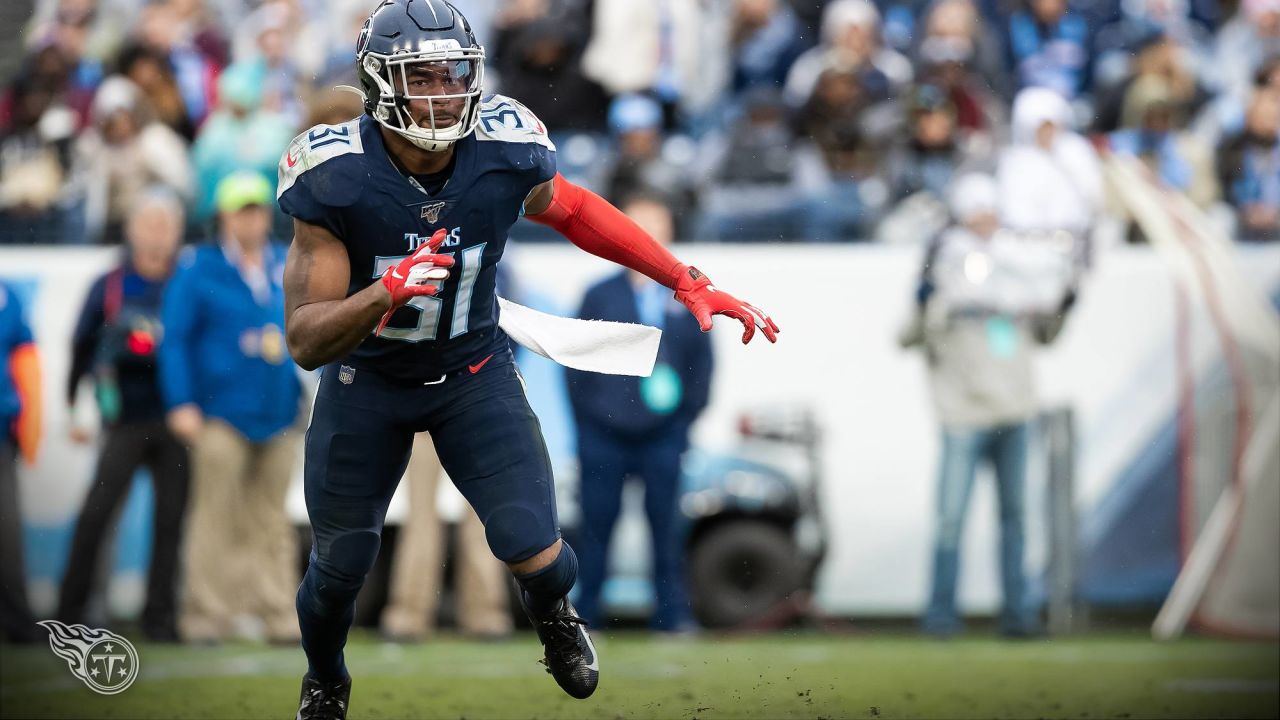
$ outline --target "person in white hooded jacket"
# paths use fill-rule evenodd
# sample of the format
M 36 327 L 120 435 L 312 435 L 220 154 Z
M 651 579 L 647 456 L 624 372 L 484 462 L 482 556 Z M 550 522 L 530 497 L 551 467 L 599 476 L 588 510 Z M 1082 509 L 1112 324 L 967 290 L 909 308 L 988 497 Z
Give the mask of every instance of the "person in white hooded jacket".
M 999 156 L 996 173 L 999 196 L 999 214 L 1002 227 L 1020 233 L 1049 234 L 1065 230 L 1079 240 L 1086 238 L 1095 223 L 1103 202 L 1103 176 L 1096 152 L 1086 139 L 1075 132 L 1071 106 L 1062 96 L 1047 88 L 1031 87 L 1019 92 L 1013 104 L 1012 143 Z

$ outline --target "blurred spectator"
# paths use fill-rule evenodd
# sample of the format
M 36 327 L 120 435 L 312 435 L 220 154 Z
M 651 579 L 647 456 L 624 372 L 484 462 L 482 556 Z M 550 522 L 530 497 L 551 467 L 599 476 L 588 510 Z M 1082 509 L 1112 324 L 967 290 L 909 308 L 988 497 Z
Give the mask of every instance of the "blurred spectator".
M 938 0 L 929 9 L 924 21 L 923 32 L 915 47 L 914 56 L 919 73 L 947 71 L 948 75 L 954 74 L 949 66 L 955 65 L 967 71 L 970 87 L 983 89 L 999 98 L 1008 98 L 1012 96 L 1011 80 L 1007 67 L 1007 55 L 1003 37 L 990 26 L 984 23 L 973 0 Z M 965 116 L 970 112 L 967 108 L 959 107 L 962 126 L 967 127 L 972 120 Z
M 95 281 L 81 310 L 72 341 L 71 365 L 67 383 L 67 407 L 74 407 L 81 379 L 93 376 L 104 435 L 97 466 L 75 528 L 67 567 L 62 582 L 57 617 L 67 623 L 84 623 L 86 606 L 96 574 L 99 552 L 112 518 L 132 487 L 135 473 L 142 465 L 150 470 L 154 499 L 152 549 L 141 631 L 149 641 L 176 642 L 176 580 L 178 555 L 188 488 L 187 450 L 166 427 L 154 353 L 162 335 L 160 323 L 161 297 L 173 267 L 183 228 L 183 212 L 178 200 L 169 194 L 153 192 L 143 196 L 129 216 L 126 231 L 127 248 L 122 263 Z M 72 440 L 86 443 L 91 439 L 84 428 L 72 427 Z
M 98 14 L 92 0 L 60 0 L 49 22 L 34 27 L 31 36 L 31 54 L 20 73 L 37 84 L 51 88 L 62 103 L 74 110 L 79 120 L 78 127 L 86 123 L 95 90 L 104 77 L 103 62 L 90 54 L 90 37 Z
M 1122 117 L 1122 127 L 1107 138 L 1112 153 L 1140 158 L 1163 186 L 1185 194 L 1198 205 L 1205 209 L 1218 200 L 1219 192 L 1212 150 L 1192 134 L 1180 132 L 1182 124 L 1174 98 L 1167 83 L 1160 77 L 1146 77 L 1133 84 L 1126 95 Z M 1139 239 L 1140 233 L 1136 225 L 1131 225 L 1131 239 Z
M 805 206 L 815 188 L 826 182 L 826 171 L 819 156 L 794 139 L 787 121 L 787 114 L 776 91 L 761 87 L 748 92 L 744 98 L 742 112 L 726 132 L 713 135 L 703 142 L 702 175 L 702 213 L 697 238 L 738 241 L 795 239 L 804 220 Z
M 260 91 L 259 104 L 262 110 L 283 116 L 293 128 L 299 127 L 303 118 L 305 100 L 310 88 L 302 81 L 301 70 L 291 51 L 299 45 L 290 41 L 290 29 L 301 23 L 286 2 L 265 2 L 239 23 L 239 32 L 245 36 L 246 48 L 237 54 L 237 62 L 251 67 L 259 79 Z
M 911 82 L 913 73 L 910 63 L 903 55 L 882 45 L 880 37 L 880 15 L 870 0 L 833 0 L 823 12 L 821 44 L 800 56 L 792 67 L 786 82 L 786 99 L 794 108 L 805 105 L 813 93 L 820 77 L 828 70 L 858 73 L 870 101 L 886 100 L 895 91 Z
M 16 468 L 19 455 L 28 464 L 35 464 L 41 432 L 41 386 L 39 360 L 33 335 L 17 296 L 11 287 L 0 281 L 0 639 L 16 643 L 36 642 L 44 636 L 32 617 L 27 597 L 22 535 L 23 527 Z
M 364 112 L 363 102 L 360 96 L 351 92 L 334 88 L 318 91 L 310 99 L 307 118 L 304 122 L 307 128 L 320 124 L 340 124 L 361 116 Z
M 1119 5 L 1122 17 L 1100 28 L 1094 39 L 1094 83 L 1103 86 L 1111 85 L 1128 73 L 1131 56 L 1152 42 L 1152 38 L 1162 38 L 1177 47 L 1191 65 L 1190 69 L 1201 68 L 1201 72 L 1207 70 L 1208 54 L 1211 49 L 1212 36 L 1203 24 L 1190 16 L 1190 0 L 1120 0 Z
M 1037 87 L 1021 90 L 1014 102 L 1012 122 L 1012 144 L 1001 152 L 997 165 L 1001 224 L 1014 231 L 1033 233 L 1069 232 L 1078 239 L 1086 237 L 1092 228 L 1102 204 L 1102 174 L 1095 150 L 1086 139 L 1074 132 L 1071 107 L 1063 97 L 1050 89 Z
M 584 297 L 578 318 L 642 323 L 663 330 L 654 372 L 647 379 L 567 370 L 569 394 L 577 426 L 582 520 L 583 524 L 577 547 L 580 565 L 576 608 L 592 627 L 602 627 L 600 593 L 607 574 L 608 551 L 626 477 L 637 474 L 645 483 L 645 507 L 653 545 L 653 579 L 657 602 L 650 623 L 655 630 L 680 633 L 693 625 L 684 585 L 683 535 L 678 510 L 682 456 L 688 445 L 690 427 L 708 403 L 713 361 L 710 338 L 700 331 L 697 321 L 674 303 L 668 290 L 637 273 L 626 270 L 592 286 Z M 654 199 L 637 197 L 623 204 L 622 209 L 664 246 L 672 241 L 672 220 L 666 207 Z
M 1093 131 L 1110 133 L 1122 126 L 1126 100 L 1135 84 L 1142 82 L 1151 83 L 1157 80 L 1167 88 L 1169 99 L 1178 115 L 1190 120 L 1209 99 L 1209 93 L 1186 62 L 1185 53 L 1169 34 L 1157 33 L 1148 36 L 1131 47 L 1131 71 L 1117 82 L 1098 88 Z
M 1280 0 L 1241 0 L 1239 12 L 1218 31 L 1213 66 L 1218 76 L 1218 89 L 1244 106 L 1251 94 L 1251 85 L 1256 73 L 1267 59 L 1280 53 Z
M 963 629 L 955 604 L 961 534 L 978 463 L 989 462 L 995 471 L 1001 528 L 999 557 L 1004 600 L 999 626 L 1002 635 L 1021 637 L 1039 632 L 1036 616 L 1029 604 L 1024 566 L 1025 484 L 1027 446 L 1037 408 L 1031 353 L 1035 342 L 1049 342 L 1061 328 L 1061 320 L 1051 315 L 1037 315 L 1019 299 L 1020 292 L 1009 293 L 1009 277 L 1028 284 L 1019 256 L 1019 242 L 999 233 L 998 190 L 990 175 L 967 175 L 956 182 L 950 201 L 956 224 L 944 231 L 926 254 L 913 320 L 900 339 L 905 347 L 921 345 L 927 361 L 933 402 L 943 432 L 937 501 L 937 531 L 930 600 L 921 624 L 925 633 L 948 637 Z
M 1219 174 L 1226 199 L 1237 211 L 1237 237 L 1244 240 L 1280 241 L 1280 88 L 1261 86 L 1255 90 L 1242 132 L 1226 139 L 1219 151 Z
M 196 128 L 180 92 L 168 58 L 153 50 L 137 45 L 130 45 L 122 50 L 117 60 L 118 72 L 130 80 L 140 89 L 156 118 L 189 142 L 194 139 Z
M 167 126 L 153 119 L 137 86 L 123 77 L 113 76 L 103 82 L 93 102 L 93 125 L 80 136 L 75 147 L 74 175 L 84 198 L 84 211 L 87 239 L 105 244 L 119 244 L 123 239 L 123 225 L 128 214 L 149 186 L 160 184 L 186 199 L 192 195 L 192 173 L 184 141 Z
M 1088 29 L 1085 19 L 1069 12 L 1067 0 L 1025 0 L 1025 7 L 1011 15 L 1009 22 L 1009 45 L 1020 88 L 1033 87 L 1049 88 L 1068 99 L 1074 99 L 1087 87 L 1090 46 Z
M 971 50 L 962 42 L 949 40 L 928 40 L 921 48 L 921 69 L 919 75 L 921 83 L 935 85 L 944 91 L 955 109 L 957 129 L 963 141 L 976 150 L 980 147 L 987 153 L 1006 137 L 1008 117 L 1007 104 L 971 65 Z
M 198 128 L 213 108 L 218 72 L 226 60 L 226 42 L 213 27 L 193 25 L 192 19 L 202 17 L 199 13 L 200 0 L 155 0 L 143 4 L 135 26 L 135 43 L 167 57 L 186 108 L 186 114 Z
M 185 588 L 179 622 L 180 635 L 187 641 L 216 642 L 230 636 L 237 615 L 248 614 L 263 620 L 269 640 L 295 643 L 299 636 L 293 597 L 299 582 L 295 534 L 285 512 L 285 497 L 298 453 L 297 421 L 300 413 L 300 383 L 284 341 L 283 248 L 268 241 L 273 194 L 267 178 L 242 171 L 222 179 L 215 192 L 220 228 L 219 243 L 189 249 L 166 290 L 162 311 L 164 337 L 159 350 L 160 381 L 170 430 L 191 447 L 193 490 L 184 556 Z
M 920 85 L 913 89 L 908 99 L 906 138 L 895 147 L 886 162 L 885 171 L 895 209 L 879 226 L 880 239 L 914 244 L 925 241 L 939 232 L 946 221 L 945 198 L 954 178 L 966 170 L 977 170 L 989 160 L 984 152 L 972 152 L 965 144 L 959 132 L 956 109 L 949 97 L 941 88 L 931 85 Z
M 907 135 L 886 165 L 894 203 L 918 192 L 929 192 L 940 200 L 944 198 L 954 176 L 964 167 L 985 159 L 971 154 L 963 143 L 959 131 L 956 107 L 942 89 L 933 85 L 921 85 L 912 89 L 908 98 L 907 113 Z
M 231 60 L 231 50 L 227 30 L 230 24 L 224 24 L 210 4 L 219 0 L 148 0 L 152 2 L 167 2 L 177 28 L 177 36 L 196 50 L 217 68 L 225 67 Z
M 733 0 L 730 23 L 730 51 L 733 56 L 732 89 L 736 93 L 757 85 L 782 86 L 793 63 L 806 47 L 806 34 L 796 15 L 786 0 Z
M 223 72 L 218 83 L 220 95 L 218 108 L 201 129 L 192 150 L 199 190 L 194 211 L 198 219 L 205 220 L 214 214 L 215 191 L 222 179 L 238 171 L 254 171 L 270 179 L 274 189 L 278 159 L 295 134 L 296 126 L 284 115 L 262 107 L 263 67 L 256 64 L 234 64 Z
M 829 241 L 865 238 L 889 201 L 888 185 L 882 178 L 882 164 L 891 133 L 896 129 L 896 105 L 876 102 L 868 87 L 882 87 L 883 75 L 872 68 L 864 67 L 861 71 L 828 69 L 821 74 L 807 103 L 797 116 L 800 132 L 812 141 L 820 158 L 810 163 L 807 149 L 797 153 L 798 166 L 815 165 L 817 172 L 803 170 L 799 181 L 808 200 L 804 209 L 803 238 L 812 241 Z
M 609 108 L 609 126 L 616 139 L 617 155 L 607 177 L 605 195 L 616 204 L 635 194 L 660 194 L 666 198 L 672 210 L 678 230 L 675 236 L 683 238 L 690 227 L 696 205 L 695 189 L 691 183 L 687 167 L 668 160 L 664 151 L 664 137 L 662 133 L 662 110 L 658 103 L 648 96 L 630 94 L 617 97 Z
M 357 41 L 362 27 L 370 12 L 369 5 L 365 0 L 343 0 L 334 2 L 329 17 L 327 37 L 329 41 L 323 45 L 326 51 L 320 59 L 313 82 L 320 93 L 339 84 L 359 86 L 355 65 L 353 61 Z M 487 58 L 493 58 L 493 48 L 485 44 Z M 459 2 L 454 4 L 470 19 L 463 4 Z M 480 0 L 485 3 L 491 0 Z
M 71 162 L 71 149 L 76 120 L 70 109 L 57 102 L 52 88 L 21 76 L 8 92 L 8 122 L 0 133 L 0 244 L 61 242 L 66 210 L 61 204 Z
M 648 92 L 663 104 L 667 127 L 672 127 L 678 110 L 691 117 L 705 112 L 719 99 L 728 79 L 727 29 L 722 28 L 724 9 L 717 6 L 684 0 L 654 0 L 643 2 L 631 0 L 597 0 L 594 4 L 592 34 L 583 57 L 583 71 L 612 95 L 630 92 Z M 546 0 L 514 0 L 516 5 L 550 1 Z
M 385 637 L 401 642 L 420 641 L 433 634 L 443 582 L 446 541 L 436 503 L 442 468 L 429 434 L 420 433 L 415 436 L 407 473 L 409 485 L 409 511 L 396 544 L 386 606 L 381 617 L 381 631 Z M 458 630 L 465 635 L 481 638 L 498 638 L 511 634 L 512 620 L 508 605 L 508 574 L 504 565 L 494 557 L 488 545 L 483 524 L 468 505 L 463 509 L 457 524 L 455 567 L 455 606 Z
M 588 30 L 586 16 L 573 0 L 540 0 L 536 3 L 516 2 L 512 6 L 539 6 L 518 14 L 511 8 L 499 18 L 493 66 L 498 70 L 501 92 L 523 102 L 554 132 L 573 130 L 598 130 L 603 129 L 607 100 L 601 87 L 584 74 L 582 59 Z

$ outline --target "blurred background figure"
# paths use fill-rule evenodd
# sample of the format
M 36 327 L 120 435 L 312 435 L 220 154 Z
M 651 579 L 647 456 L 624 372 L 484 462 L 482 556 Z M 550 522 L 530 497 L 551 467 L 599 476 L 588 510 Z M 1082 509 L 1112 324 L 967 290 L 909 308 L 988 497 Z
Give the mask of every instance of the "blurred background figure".
M 437 512 L 437 491 L 443 471 L 429 434 L 420 433 L 415 438 L 407 475 L 409 486 L 409 510 L 396 544 L 388 600 L 381 617 L 381 631 L 385 637 L 398 641 L 420 641 L 434 634 L 443 582 L 446 541 L 443 524 Z M 508 599 L 508 574 L 503 564 L 494 557 L 488 545 L 483 524 L 471 508 L 465 506 L 458 520 L 455 548 L 455 611 L 459 633 L 476 638 L 493 639 L 509 635 L 513 628 Z
M 1185 120 L 1167 82 L 1160 77 L 1145 77 L 1130 85 L 1124 99 L 1120 128 L 1107 137 L 1110 150 L 1116 154 L 1139 158 L 1162 186 L 1183 193 L 1193 202 L 1203 208 L 1208 208 L 1219 199 L 1219 189 L 1212 149 L 1195 135 L 1182 131 Z M 1132 223 L 1128 234 L 1131 240 L 1141 240 L 1141 231 Z
M 1234 99 L 1242 106 L 1247 103 L 1255 75 L 1267 60 L 1280 54 L 1280 0 L 1242 0 L 1236 14 L 1218 30 L 1212 66 L 1218 79 L 1217 84 L 1221 92 Z
M 1024 568 L 1025 480 L 1031 422 L 1038 410 L 1032 367 L 1032 350 L 1037 342 L 1049 342 L 1061 328 L 1061 316 L 1038 316 L 1027 303 L 1027 290 L 1009 287 L 1009 282 L 1027 282 L 1020 266 L 1023 241 L 999 233 L 998 188 L 990 175 L 970 174 L 957 181 L 949 199 L 955 224 L 944 231 L 926 254 L 913 322 L 902 335 L 903 346 L 923 346 L 934 405 L 943 434 L 937 495 L 937 531 L 930 598 L 921 626 L 930 635 L 951 636 L 963 628 L 955 606 L 959 548 L 971 490 L 979 464 L 990 463 L 995 473 L 1001 526 L 1000 567 L 1005 602 L 999 625 L 1001 634 L 1020 638 L 1039 632 L 1035 610 L 1029 606 Z
M 95 281 L 82 307 L 72 340 L 71 365 L 67 381 L 67 408 L 74 408 L 80 382 L 92 376 L 103 432 L 102 444 L 94 475 L 76 523 L 56 617 L 69 624 L 86 622 L 86 609 L 109 524 L 131 488 L 135 472 L 144 465 L 150 472 L 154 499 L 152 547 L 146 602 L 142 617 L 142 633 L 151 641 L 176 642 L 176 586 L 178 557 L 188 489 L 188 451 L 166 426 L 155 357 L 163 332 L 160 320 L 162 295 L 173 269 L 184 226 L 181 203 L 169 192 L 153 190 L 142 196 L 129 216 L 125 231 L 127 246 L 121 263 Z M 72 440 L 85 444 L 92 439 L 85 428 L 72 425 Z
M 1104 77 L 1099 78 L 1095 103 L 1096 110 L 1091 129 L 1095 132 L 1113 132 L 1125 124 L 1125 113 L 1136 96 L 1151 90 L 1132 93 L 1134 86 L 1143 85 L 1149 88 L 1158 83 L 1162 84 L 1168 103 L 1178 115 L 1188 121 L 1196 116 L 1212 96 L 1189 60 L 1187 49 L 1179 45 L 1173 36 L 1159 31 L 1150 31 L 1126 47 L 1123 64 L 1119 63 Z
M 694 118 L 706 111 L 718 100 L 727 80 L 728 68 L 723 27 L 723 13 L 717 12 L 712 3 L 687 2 L 680 0 L 657 0 L 653 2 L 634 2 L 630 0 L 597 0 L 594 4 L 591 34 L 582 59 L 583 73 L 603 87 L 610 96 L 626 93 L 647 93 L 656 98 L 663 106 L 666 129 L 675 128 L 679 115 Z M 516 0 L 515 5 L 547 2 L 552 0 Z
M 70 224 L 65 201 L 66 187 L 71 175 L 72 154 L 77 120 L 73 111 L 61 102 L 54 89 L 27 75 L 22 75 L 15 81 L 7 96 L 9 116 L 7 124 L 0 132 L 0 222 L 0 244 L 63 243 L 65 228 Z
M 1006 44 L 1004 39 L 990 24 L 984 23 L 974 0 L 940 0 L 929 6 L 923 17 L 923 33 L 916 39 L 912 58 L 916 67 L 919 80 L 936 83 L 958 91 L 963 88 L 966 95 L 976 95 L 973 108 L 958 97 L 952 98 L 958 107 L 961 126 L 967 129 L 980 129 L 991 119 L 982 116 L 1003 113 L 1000 107 L 1012 95 L 1011 76 L 1006 60 Z
M 1036 233 L 1069 232 L 1078 239 L 1087 236 L 1102 208 L 1102 176 L 1096 152 L 1087 140 L 1073 131 L 1074 123 L 1071 108 L 1064 97 L 1050 89 L 1037 87 L 1023 90 L 1015 97 L 1012 119 L 1012 142 L 998 157 L 996 174 L 999 190 L 1000 225 L 1017 232 Z
M 35 623 L 27 598 L 22 533 L 23 526 L 16 469 L 19 459 L 29 464 L 35 464 L 41 433 L 41 383 L 39 361 L 33 334 L 27 322 L 22 305 L 12 287 L 0 281 L 0 640 L 17 643 L 36 642 L 46 635 Z
M 1090 40 L 1088 25 L 1084 18 L 1072 12 L 1066 0 L 1025 0 L 1024 7 L 1009 18 L 1009 48 L 1020 88 L 1041 87 L 1050 89 L 1072 101 L 1087 89 L 1089 77 Z
M 684 536 L 678 510 L 682 455 L 688 447 L 690 427 L 708 403 L 713 361 L 710 338 L 701 331 L 696 320 L 672 301 L 671 291 L 631 271 L 623 271 L 589 288 L 577 317 L 647 324 L 663 331 L 653 375 L 644 379 L 567 370 L 568 388 L 577 429 L 582 527 L 578 544 L 579 569 L 577 609 L 592 627 L 603 627 L 599 595 L 606 577 L 609 545 L 620 508 L 623 485 L 628 476 L 640 476 L 645 486 L 645 509 L 651 535 L 656 606 L 649 622 L 654 630 L 680 633 L 694 626 L 684 585 Z M 663 245 L 672 241 L 671 211 L 653 196 L 633 196 L 620 208 Z
M 947 222 L 946 198 L 955 177 L 963 172 L 987 169 L 989 158 L 986 144 L 965 143 L 957 119 L 957 110 L 950 97 L 941 87 L 925 84 L 913 87 L 906 101 L 905 116 L 906 129 L 887 159 L 884 170 L 890 187 L 890 200 L 895 210 L 880 223 L 878 235 L 884 241 L 920 244 L 938 233 Z
M 675 152 L 668 150 L 662 129 L 662 111 L 657 101 L 646 95 L 628 94 L 616 97 L 609 108 L 608 125 L 617 142 L 617 153 L 607 173 L 604 190 L 605 197 L 616 203 L 638 193 L 659 194 L 666 197 L 676 223 L 678 237 L 687 237 L 692 230 L 697 200 L 697 191 L 690 173 L 694 157 L 682 158 L 685 162 L 675 161 L 672 156 L 681 156 L 679 140 L 672 140 Z
M 909 59 L 882 43 L 879 11 L 869 0 L 833 0 L 823 11 L 820 44 L 801 55 L 791 67 L 785 85 L 786 98 L 791 107 L 800 107 L 807 103 L 824 71 L 852 72 L 859 76 L 868 98 L 873 101 L 887 99 L 913 80 L 913 72 Z
M 745 241 L 796 239 L 805 220 L 805 206 L 811 202 L 810 191 L 825 184 L 826 174 L 822 161 L 810 147 L 802 145 L 791 133 L 786 109 L 777 91 L 760 87 L 745 93 L 741 113 L 725 132 L 712 135 L 704 141 L 700 166 L 700 183 L 706 188 L 697 238 L 702 240 Z
M 152 185 L 162 185 L 185 199 L 193 195 L 192 169 L 182 138 L 170 128 L 154 119 L 139 89 L 132 81 L 120 76 L 112 76 L 105 80 L 94 99 L 92 109 L 92 125 L 79 139 L 76 146 L 73 174 L 84 200 L 84 218 L 86 239 L 103 244 L 118 244 L 122 242 L 124 224 L 130 210 L 138 204 L 141 195 Z
M 224 178 L 239 171 L 255 172 L 268 179 L 273 193 L 276 179 L 276 167 L 283 152 L 296 133 L 297 125 L 287 115 L 263 105 L 264 87 L 267 80 L 265 67 L 259 64 L 245 63 L 231 66 L 221 74 L 218 84 L 219 95 L 217 109 L 200 130 L 192 149 L 192 156 L 197 179 L 198 191 L 194 212 L 197 220 L 206 221 L 214 216 L 216 189 Z
M 492 44 L 487 46 L 494 61 L 485 68 L 497 72 L 497 85 L 504 95 L 510 95 L 528 106 L 552 133 L 576 130 L 600 130 L 604 125 L 604 117 L 608 100 L 598 82 L 585 74 L 582 59 L 589 31 L 589 17 L 578 0 L 516 0 L 507 3 L 495 18 L 497 34 Z M 458 6 L 465 15 L 467 7 Z
M 1225 138 L 1218 154 L 1218 173 L 1225 199 L 1235 210 L 1237 221 L 1237 235 L 1245 241 L 1280 241 L 1280 82 L 1265 82 L 1272 76 L 1280 78 L 1280 61 L 1273 61 L 1271 73 L 1260 73 L 1241 131 Z
M 276 1 L 263 3 L 239 23 L 240 42 L 242 46 L 236 54 L 237 60 L 250 68 L 260 80 L 260 107 L 265 111 L 281 116 L 293 127 L 298 127 L 303 119 L 305 104 L 311 88 L 303 82 L 302 69 L 294 55 L 295 48 L 306 47 L 314 53 L 318 50 L 307 45 L 291 42 L 292 29 L 303 25 L 302 19 L 289 2 Z
M 732 92 L 736 94 L 759 85 L 783 87 L 792 64 L 809 45 L 806 31 L 789 3 L 784 0 L 733 0 L 730 19 L 729 48 L 733 63 L 731 82 Z
M 160 376 L 169 429 L 191 448 L 192 494 L 184 556 L 185 584 L 178 632 L 186 641 L 215 642 L 232 636 L 237 615 L 247 614 L 262 620 L 268 640 L 293 643 L 299 636 L 293 598 L 299 581 L 295 533 L 285 513 L 285 496 L 298 455 L 299 435 L 296 429 L 301 408 L 300 382 L 284 342 L 283 248 L 269 241 L 271 182 L 249 171 L 229 175 L 218 184 L 215 196 L 220 232 L 217 243 L 188 250 L 166 290 L 162 311 L 164 334 L 159 353 Z

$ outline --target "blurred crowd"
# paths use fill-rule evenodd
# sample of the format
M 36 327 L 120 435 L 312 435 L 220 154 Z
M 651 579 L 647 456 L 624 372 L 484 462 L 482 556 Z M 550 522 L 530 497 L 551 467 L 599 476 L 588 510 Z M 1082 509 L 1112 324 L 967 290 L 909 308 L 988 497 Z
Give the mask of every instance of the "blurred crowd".
M 1099 214 L 1116 215 L 1096 168 L 1100 149 L 1139 156 L 1163 182 L 1212 212 L 1242 239 L 1280 237 L 1280 0 L 456 0 L 487 52 L 486 89 L 517 97 L 551 128 L 562 173 L 617 202 L 638 190 L 659 195 L 674 209 L 680 239 L 918 242 L 937 234 L 946 223 L 946 189 L 958 173 L 983 170 L 1000 178 L 1005 225 L 1046 224 L 1030 194 L 1071 186 L 1062 214 L 1073 231 L 1089 230 Z M 346 120 L 361 113 L 360 99 L 334 87 L 353 84 L 354 39 L 374 0 L 39 0 L 24 34 L 25 52 L 0 101 L 0 243 L 119 243 L 127 209 L 152 186 L 164 186 L 188 206 L 188 237 L 210 234 L 217 181 L 241 169 L 271 176 L 291 136 L 313 123 Z M 1096 141 L 1053 143 L 1040 134 L 1047 123 Z M 548 239 L 545 229 L 517 225 L 521 239 Z M 277 218 L 277 234 L 287 239 L 287 225 Z

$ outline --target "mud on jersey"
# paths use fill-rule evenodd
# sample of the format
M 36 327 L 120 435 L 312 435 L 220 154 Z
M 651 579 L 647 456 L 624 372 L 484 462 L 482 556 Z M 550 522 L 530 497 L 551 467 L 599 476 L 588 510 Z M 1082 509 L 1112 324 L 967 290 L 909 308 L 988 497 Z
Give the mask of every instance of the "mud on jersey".
M 342 241 L 349 256 L 351 272 L 348 297 L 376 281 L 386 269 L 424 244 L 438 228 L 449 233 L 439 252 L 454 256 L 455 264 L 435 297 L 416 297 L 397 311 L 380 337 L 370 336 L 341 362 L 402 381 L 429 381 L 505 347 L 506 335 L 497 327 L 498 309 L 495 293 L 496 265 L 503 255 L 508 231 L 522 213 L 523 202 L 533 187 L 555 176 L 555 149 L 542 123 L 518 101 L 495 94 L 483 99 L 477 131 L 454 144 L 456 158 L 450 179 L 438 192 L 429 193 L 415 180 L 401 173 L 388 155 L 377 123 L 366 115 L 339 125 L 317 125 L 295 138 L 280 161 L 277 200 L 283 212 L 299 220 L 323 227 Z

